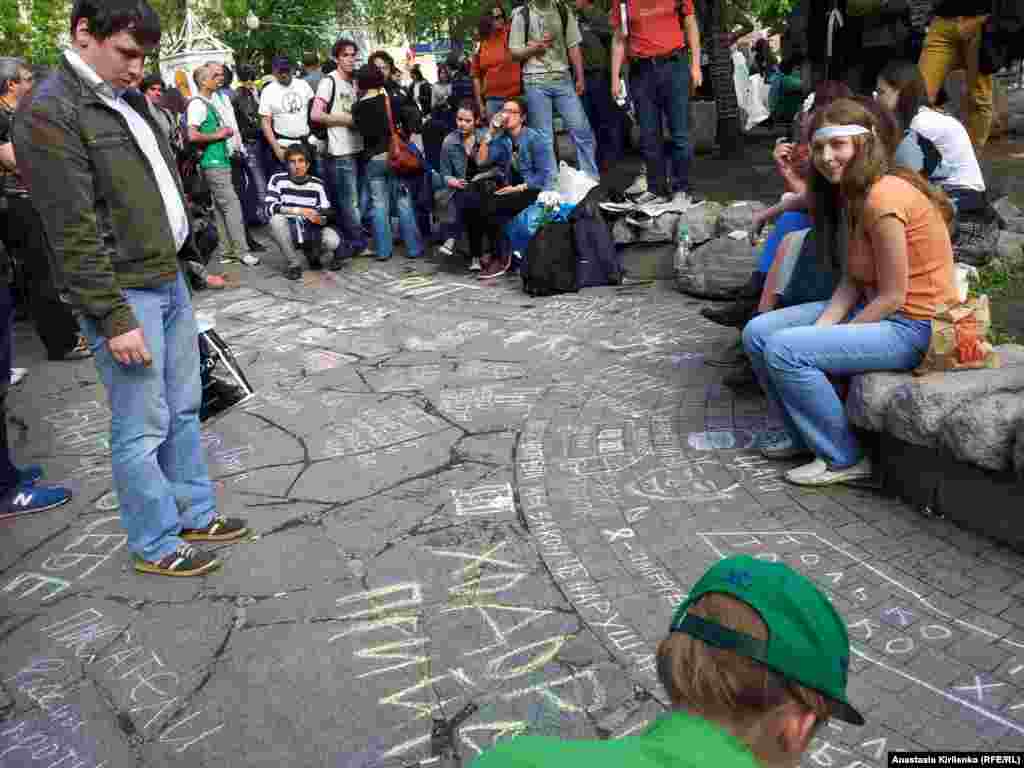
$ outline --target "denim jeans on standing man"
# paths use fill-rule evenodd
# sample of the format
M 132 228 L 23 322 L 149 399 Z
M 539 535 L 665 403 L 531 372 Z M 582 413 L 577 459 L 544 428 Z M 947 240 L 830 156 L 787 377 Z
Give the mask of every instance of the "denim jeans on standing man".
M 367 162 L 366 171 L 375 248 L 377 258 L 386 259 L 392 257 L 393 243 L 391 220 L 392 203 L 396 206 L 401 235 L 408 257 L 417 258 L 422 255 L 423 249 L 422 240 L 416 221 L 416 214 L 410 190 L 403 180 L 393 174 L 389 166 L 387 154 L 380 154 L 373 157 Z
M 673 191 L 688 191 L 691 148 L 688 128 L 690 75 L 689 70 L 689 56 L 684 53 L 672 59 L 636 59 L 631 64 L 629 86 L 630 95 L 634 104 L 639 129 L 641 150 L 645 160 L 648 190 L 657 194 L 666 195 Z M 671 168 L 666 161 L 662 130 L 663 115 L 667 117 L 670 136 Z
M 90 318 L 80 318 L 80 325 L 93 350 L 97 370 L 106 390 L 112 414 L 110 443 L 114 485 L 120 504 L 120 512 L 130 551 L 152 562 L 171 554 L 181 543 L 180 529 L 206 527 L 215 515 L 216 501 L 200 439 L 199 409 L 201 402 L 200 365 L 196 322 L 189 291 L 180 270 L 175 279 L 151 289 L 121 289 L 138 321 L 153 360 L 150 366 L 120 364 L 112 357 L 105 338 Z
M 743 344 L 756 375 L 771 405 L 778 411 L 795 446 L 808 448 L 832 469 L 843 469 L 857 464 L 864 455 L 847 418 L 844 406 L 825 374 L 844 376 L 872 371 L 892 371 L 911 370 L 919 364 L 930 343 L 931 325 L 929 321 L 911 319 L 897 313 L 877 323 L 852 324 L 848 323 L 822 327 L 813 326 L 829 302 L 813 302 L 766 313 L 751 320 L 743 330 Z
M 596 178 L 600 176 L 596 161 L 596 139 L 570 75 L 566 74 L 556 79 L 536 79 L 524 78 L 525 94 L 529 111 L 528 125 L 541 133 L 554 151 L 553 108 L 562 116 L 576 149 L 579 169 Z
M 359 253 L 366 245 L 362 232 L 360 207 L 358 153 L 344 156 L 327 156 L 324 160 L 334 196 L 333 203 L 337 211 L 339 231 L 350 252 Z

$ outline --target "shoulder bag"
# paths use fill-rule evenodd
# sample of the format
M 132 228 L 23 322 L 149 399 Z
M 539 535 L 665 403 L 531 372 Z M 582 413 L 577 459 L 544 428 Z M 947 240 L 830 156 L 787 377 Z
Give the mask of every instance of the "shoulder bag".
M 395 125 L 392 113 L 390 96 L 384 91 L 385 102 L 388 118 L 390 134 L 388 149 L 388 160 L 390 169 L 397 175 L 402 176 L 418 174 L 423 171 L 422 163 L 419 157 L 402 138 Z

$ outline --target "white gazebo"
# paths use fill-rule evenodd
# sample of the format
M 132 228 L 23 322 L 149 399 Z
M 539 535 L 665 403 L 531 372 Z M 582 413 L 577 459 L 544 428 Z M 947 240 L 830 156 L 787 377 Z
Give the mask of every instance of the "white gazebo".
M 190 88 L 195 92 L 195 85 L 192 79 L 192 72 L 202 64 L 208 61 L 216 61 L 234 67 L 233 51 L 214 35 L 189 6 L 179 34 L 167 45 L 159 62 L 160 74 L 167 84 L 176 84 L 176 73 L 185 72 Z

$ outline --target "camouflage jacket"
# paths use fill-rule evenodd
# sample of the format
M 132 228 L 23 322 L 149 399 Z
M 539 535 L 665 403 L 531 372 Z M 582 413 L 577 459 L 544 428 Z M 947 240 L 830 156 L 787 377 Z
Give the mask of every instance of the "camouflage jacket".
M 75 308 L 95 322 L 107 339 L 138 328 L 138 322 L 122 290 L 152 288 L 176 278 L 178 264 L 175 243 L 153 169 L 137 144 L 124 117 L 102 101 L 92 86 L 79 76 L 64 59 L 56 71 L 22 100 L 13 138 L 20 168 L 55 254 L 57 286 Z M 123 99 L 149 122 L 180 193 L 184 195 L 169 145 L 152 118 L 142 93 L 128 90 Z

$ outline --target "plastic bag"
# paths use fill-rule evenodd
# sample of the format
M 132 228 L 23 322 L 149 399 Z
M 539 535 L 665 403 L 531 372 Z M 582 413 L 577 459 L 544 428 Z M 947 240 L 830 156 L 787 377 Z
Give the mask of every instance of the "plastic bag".
M 1000 360 L 988 338 L 991 322 L 989 300 L 986 294 L 961 304 L 941 308 L 932 320 L 932 333 L 927 352 L 918 367 L 912 372 L 916 375 L 923 375 L 931 372 L 963 370 L 1000 367 Z
M 579 203 L 593 187 L 597 186 L 599 181 L 580 171 L 570 166 L 563 160 L 559 165 L 558 191 L 563 201 L 572 205 Z
M 509 242 L 509 250 L 514 254 L 524 255 L 530 240 L 538 230 L 545 217 L 545 212 L 549 210 L 539 202 L 535 202 L 515 216 L 506 226 L 504 232 Z M 558 208 L 550 213 L 550 221 L 567 221 L 575 205 L 561 203 Z

